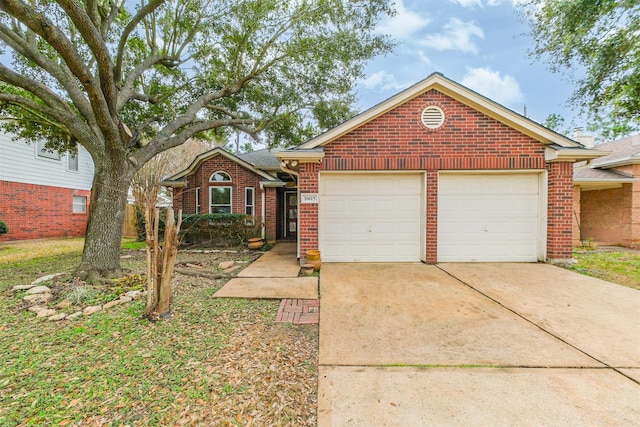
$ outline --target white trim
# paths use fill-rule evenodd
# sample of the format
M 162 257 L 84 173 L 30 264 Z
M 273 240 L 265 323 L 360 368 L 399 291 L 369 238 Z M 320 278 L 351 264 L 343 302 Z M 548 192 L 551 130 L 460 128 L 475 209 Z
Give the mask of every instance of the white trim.
M 78 155 L 74 156 L 69 152 L 67 152 L 66 155 L 66 168 L 67 172 L 74 173 L 79 173 L 80 169 L 80 162 L 79 157 Z M 69 166 L 70 160 L 75 157 L 77 164 L 77 169 L 71 169 Z
M 72 213 L 77 214 L 86 214 L 87 212 L 87 198 L 86 196 L 78 195 L 73 195 L 72 198 Z M 76 205 L 76 198 L 80 199 L 84 199 L 82 204 L 78 203 Z M 81 207 L 79 206 L 83 206 L 81 211 L 76 210 L 76 206 Z
M 196 187 L 195 190 L 195 214 L 200 214 L 201 212 L 201 191 L 200 187 Z
M 210 176 L 208 180 L 211 183 L 226 183 L 233 182 L 231 175 L 227 172 L 223 170 L 220 170 L 213 172 Z M 226 176 L 228 179 L 221 180 L 221 181 L 211 179 L 217 174 Z
M 255 216 L 255 188 L 253 187 L 245 187 L 245 205 L 244 214 L 247 215 L 247 209 L 250 205 L 252 211 L 251 216 Z M 251 205 L 248 204 L 247 195 L 247 191 L 251 189 L 252 195 Z
M 561 161 L 566 162 L 566 161 L 577 162 L 585 160 L 590 160 L 610 154 L 610 152 L 591 149 L 583 149 L 571 148 L 567 149 L 547 147 L 545 149 L 545 160 L 548 162 L 557 162 Z
M 57 151 L 50 152 L 43 147 L 47 143 L 44 141 L 38 141 L 35 145 L 35 157 L 38 159 L 42 159 L 48 161 L 60 162 L 62 158 L 61 154 Z M 45 151 L 46 155 L 41 154 Z M 57 158 L 53 157 L 57 154 Z
M 231 202 L 227 205 L 231 208 L 229 213 L 233 214 L 233 187 L 231 186 L 210 186 L 209 189 L 209 212 L 210 214 L 214 213 L 212 211 L 214 206 L 212 203 L 212 193 L 213 189 L 229 189 L 229 202 Z M 226 204 L 224 205 L 215 205 L 218 206 L 227 206 Z

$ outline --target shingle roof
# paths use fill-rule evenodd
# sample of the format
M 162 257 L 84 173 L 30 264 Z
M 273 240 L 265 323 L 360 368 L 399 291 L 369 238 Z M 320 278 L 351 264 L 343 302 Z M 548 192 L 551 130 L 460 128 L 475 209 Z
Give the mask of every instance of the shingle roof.
M 640 134 L 605 143 L 599 144 L 595 147 L 599 150 L 612 152 L 609 155 L 592 160 L 592 167 L 597 167 L 598 165 L 608 163 L 620 159 L 624 159 L 633 156 L 640 155 Z
M 275 149 L 263 149 L 245 153 L 238 154 L 237 157 L 251 164 L 255 167 L 259 169 L 268 170 L 280 169 L 280 164 L 278 160 L 275 155 L 275 153 L 283 150 L 277 148 Z
M 574 181 L 583 181 L 587 180 L 590 181 L 594 180 L 607 181 L 614 181 L 627 180 L 634 177 L 627 174 L 622 173 L 617 171 L 613 169 L 594 169 L 588 166 L 582 166 L 574 169 Z

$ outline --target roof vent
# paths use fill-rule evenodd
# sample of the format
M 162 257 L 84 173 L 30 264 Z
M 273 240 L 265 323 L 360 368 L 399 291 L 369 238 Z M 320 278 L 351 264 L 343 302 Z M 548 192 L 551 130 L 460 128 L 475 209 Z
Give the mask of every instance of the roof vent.
M 422 122 L 425 127 L 429 129 L 436 129 L 440 127 L 444 122 L 444 113 L 442 109 L 436 106 L 427 106 L 423 111 L 421 117 Z

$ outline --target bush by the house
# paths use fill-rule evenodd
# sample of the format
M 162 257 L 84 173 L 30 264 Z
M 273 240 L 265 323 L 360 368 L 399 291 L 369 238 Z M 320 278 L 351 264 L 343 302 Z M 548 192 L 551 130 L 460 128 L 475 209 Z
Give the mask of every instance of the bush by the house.
M 5 234 L 9 232 L 9 229 L 7 225 L 1 219 L 0 222 L 0 235 Z
M 180 239 L 181 243 L 191 244 L 196 243 L 209 243 L 215 246 L 223 246 L 230 247 L 240 245 L 244 243 L 250 238 L 260 236 L 261 218 L 241 214 L 200 214 L 198 215 L 183 215 L 183 220 L 180 232 Z
M 184 214 L 180 231 L 179 238 L 181 244 L 190 244 L 203 243 L 219 247 L 230 247 L 242 245 L 250 238 L 259 236 L 261 228 L 261 218 L 241 214 Z M 137 221 L 138 241 L 145 241 L 144 217 L 140 209 L 136 209 Z M 164 217 L 160 215 L 158 239 L 162 241 L 164 234 Z

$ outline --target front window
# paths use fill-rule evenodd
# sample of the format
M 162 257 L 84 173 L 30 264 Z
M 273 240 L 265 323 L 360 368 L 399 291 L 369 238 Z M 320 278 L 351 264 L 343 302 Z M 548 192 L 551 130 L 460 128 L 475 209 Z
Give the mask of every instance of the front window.
M 254 188 L 253 188 L 247 187 L 249 188 L 245 188 L 245 214 L 250 216 L 254 216 L 254 212 L 255 212 L 254 208 L 255 202 L 255 193 Z
M 232 211 L 231 197 L 232 193 L 232 187 L 210 187 L 210 213 L 231 213 Z
M 200 214 L 201 210 L 201 203 L 200 188 L 196 188 L 195 191 L 195 212 L 196 214 Z
M 209 181 L 212 182 L 230 182 L 232 181 L 230 175 L 225 172 L 221 171 L 220 171 L 213 173 L 210 177 Z
M 86 209 L 87 197 L 83 196 L 73 196 L 73 213 L 86 213 Z

